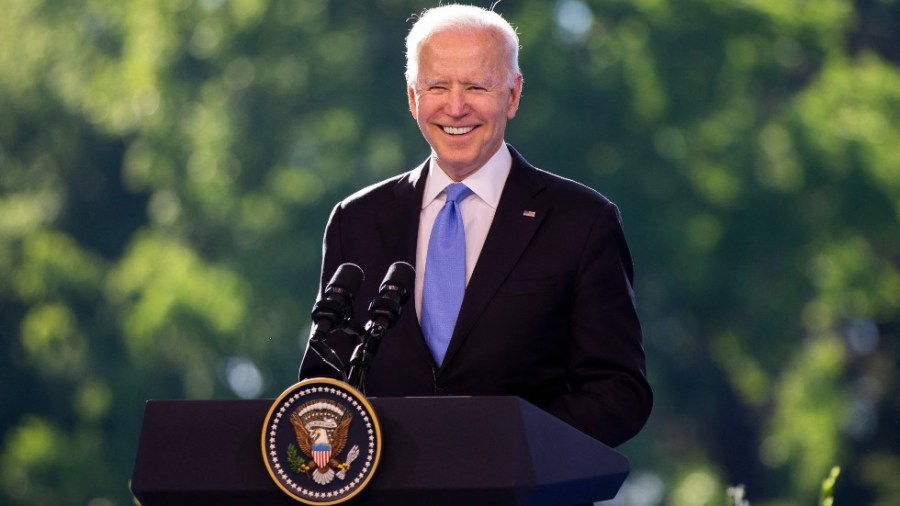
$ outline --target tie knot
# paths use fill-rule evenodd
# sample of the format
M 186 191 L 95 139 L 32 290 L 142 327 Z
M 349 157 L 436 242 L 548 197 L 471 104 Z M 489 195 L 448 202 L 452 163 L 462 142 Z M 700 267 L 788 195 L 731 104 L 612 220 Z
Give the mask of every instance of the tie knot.
M 465 184 L 461 183 L 454 183 L 449 185 L 445 188 L 445 192 L 447 196 L 447 201 L 453 201 L 458 203 L 462 200 L 466 198 L 472 192 Z

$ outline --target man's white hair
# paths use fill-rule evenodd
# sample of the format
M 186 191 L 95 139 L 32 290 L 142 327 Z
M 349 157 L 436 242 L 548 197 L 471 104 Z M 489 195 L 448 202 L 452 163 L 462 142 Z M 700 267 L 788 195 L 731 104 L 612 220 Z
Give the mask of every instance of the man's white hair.
M 456 4 L 449 4 L 425 10 L 417 19 L 406 38 L 406 69 L 405 76 L 408 85 L 414 86 L 418 75 L 419 52 L 431 36 L 437 33 L 448 31 L 490 30 L 501 37 L 505 46 L 507 72 L 510 85 L 514 83 L 516 77 L 521 74 L 518 62 L 519 40 L 515 29 L 499 13 L 476 6 Z

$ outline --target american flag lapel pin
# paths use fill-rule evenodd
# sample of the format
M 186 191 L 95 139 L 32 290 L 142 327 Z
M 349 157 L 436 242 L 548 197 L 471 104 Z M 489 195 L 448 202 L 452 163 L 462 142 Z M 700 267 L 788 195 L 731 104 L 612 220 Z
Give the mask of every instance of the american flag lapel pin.
M 522 214 L 525 217 L 533 218 L 536 217 L 536 212 L 532 210 L 524 210 Z

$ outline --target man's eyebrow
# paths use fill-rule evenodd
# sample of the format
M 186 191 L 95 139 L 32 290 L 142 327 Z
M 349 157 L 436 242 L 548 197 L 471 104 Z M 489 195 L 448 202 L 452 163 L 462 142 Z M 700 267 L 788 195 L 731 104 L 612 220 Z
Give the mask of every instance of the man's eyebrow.
M 460 81 L 460 84 L 466 87 L 474 86 L 486 88 L 493 88 L 496 84 L 493 80 L 486 78 L 484 79 L 477 79 Z M 419 86 L 424 87 L 439 85 L 446 85 L 450 83 L 450 80 L 443 78 L 435 78 L 431 79 L 419 80 Z
M 425 87 L 437 85 L 443 85 L 448 83 L 448 80 L 441 78 L 434 78 L 428 79 L 419 80 L 419 85 Z

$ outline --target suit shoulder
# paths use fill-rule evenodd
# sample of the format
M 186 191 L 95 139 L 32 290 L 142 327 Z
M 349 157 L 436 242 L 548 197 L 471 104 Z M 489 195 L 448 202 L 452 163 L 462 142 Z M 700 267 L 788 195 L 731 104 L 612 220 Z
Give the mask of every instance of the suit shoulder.
M 615 205 L 609 198 L 593 188 L 582 183 L 541 169 L 534 168 L 538 175 L 544 183 L 547 196 L 558 204 L 564 204 L 568 207 L 602 209 L 610 205 Z
M 513 167 L 521 175 L 517 179 L 523 183 L 528 190 L 534 197 L 551 199 L 555 205 L 562 205 L 572 208 L 602 209 L 610 205 L 614 205 L 607 197 L 596 190 L 580 182 L 559 175 L 537 167 L 531 164 L 517 151 L 513 147 L 509 146 L 514 161 Z
M 361 206 L 366 207 L 370 205 L 395 199 L 398 195 L 404 191 L 412 189 L 413 184 L 412 179 L 414 176 L 415 171 L 409 171 L 367 186 L 357 191 L 340 201 L 337 205 L 345 209 L 349 209 L 356 208 Z

